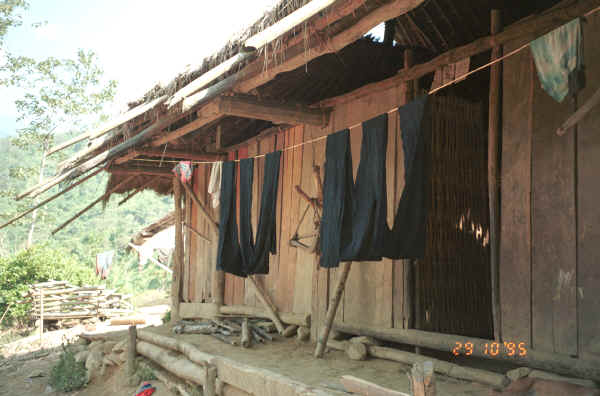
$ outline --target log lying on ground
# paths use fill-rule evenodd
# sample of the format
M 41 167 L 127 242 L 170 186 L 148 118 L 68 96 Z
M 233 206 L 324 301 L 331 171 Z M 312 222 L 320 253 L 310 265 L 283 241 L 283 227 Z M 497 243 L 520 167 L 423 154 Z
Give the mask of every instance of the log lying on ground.
M 377 346 L 367 346 L 369 355 L 378 358 L 404 363 L 411 365 L 418 362 L 431 361 L 433 362 L 435 372 L 446 376 L 479 383 L 490 385 L 501 388 L 507 385 L 511 381 L 504 375 L 484 370 L 460 366 L 460 365 L 420 355 L 414 353 L 401 351 L 396 349 Z
M 410 396 L 409 394 L 385 388 L 378 385 L 353 376 L 342 376 L 340 380 L 345 389 L 349 392 L 368 396 L 372 395 L 383 396 Z
M 267 311 L 259 307 L 246 306 L 242 305 L 228 305 L 219 307 L 220 313 L 226 315 L 244 315 L 261 318 L 269 319 L 271 318 L 267 312 Z M 284 323 L 288 324 L 292 324 L 304 327 L 310 327 L 310 314 L 283 313 L 279 313 L 279 316 Z
M 564 355 L 527 349 L 527 353 L 523 356 L 519 356 L 516 352 L 512 357 L 508 356 L 508 351 L 502 350 L 495 356 L 485 353 L 494 341 L 472 337 L 466 337 L 458 335 L 443 334 L 411 329 L 395 329 L 361 326 L 339 322 L 335 322 L 334 327 L 341 332 L 359 335 L 366 335 L 388 341 L 434 349 L 442 351 L 452 352 L 459 342 L 462 346 L 470 342 L 473 346 L 472 356 L 495 360 L 507 361 L 512 363 L 581 378 L 587 378 L 600 381 L 600 365 L 596 362 L 579 359 Z M 487 343 L 488 348 L 484 348 Z
M 368 355 L 375 358 L 390 360 L 410 365 L 421 362 L 428 361 L 433 362 L 435 372 L 449 377 L 490 385 L 498 388 L 502 388 L 507 385 L 510 381 L 505 375 L 484 370 L 460 366 L 460 365 L 424 356 L 409 352 L 402 351 L 391 348 L 369 345 L 365 345 Z M 349 349 L 357 344 L 349 341 L 339 341 L 329 340 L 327 344 L 328 348 L 344 351 L 348 354 Z
M 182 356 L 174 356 L 164 349 L 150 343 L 143 341 L 137 342 L 137 352 L 143 356 L 148 358 L 174 374 L 181 378 L 199 385 L 205 385 L 206 375 L 206 368 L 196 364 Z
M 142 361 L 141 365 L 149 369 L 154 373 L 158 380 L 164 384 L 170 389 L 174 389 L 178 392 L 183 396 L 194 396 L 198 394 L 198 390 L 184 381 L 177 377 L 173 375 L 156 364 L 149 361 Z
M 147 331 L 140 330 L 137 334 L 139 340 L 164 348 L 178 352 L 182 354 L 193 363 L 204 366 L 212 362 L 215 358 L 214 356 L 200 351 L 197 347 L 190 343 L 170 337 L 164 336 Z

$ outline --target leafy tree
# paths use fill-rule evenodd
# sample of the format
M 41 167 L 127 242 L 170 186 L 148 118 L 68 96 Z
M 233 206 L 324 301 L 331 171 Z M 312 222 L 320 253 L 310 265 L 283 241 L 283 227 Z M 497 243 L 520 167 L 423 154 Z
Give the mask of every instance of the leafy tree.
M 28 304 L 18 304 L 17 301 L 22 299 L 21 293 L 26 292 L 29 284 L 56 279 L 65 280 L 76 285 L 91 284 L 98 283 L 95 275 L 91 268 L 82 267 L 75 258 L 63 249 L 53 248 L 46 245 L 38 245 L 11 257 L 0 258 L 0 312 L 4 312 L 10 305 L 11 308 L 7 317 L 8 321 L 16 320 L 22 323 L 26 320 L 29 308 Z

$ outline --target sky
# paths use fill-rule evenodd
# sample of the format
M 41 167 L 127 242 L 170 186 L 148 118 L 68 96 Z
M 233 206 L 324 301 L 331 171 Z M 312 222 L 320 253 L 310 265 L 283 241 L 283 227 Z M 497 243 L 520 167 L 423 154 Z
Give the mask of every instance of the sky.
M 30 0 L 30 8 L 23 13 L 23 26 L 13 30 L 7 35 L 7 48 L 14 53 L 41 59 L 50 56 L 59 58 L 74 57 L 78 49 L 87 49 L 95 51 L 107 78 L 118 81 L 115 112 L 122 110 L 127 102 L 138 98 L 160 81 L 168 82 L 188 66 L 200 63 L 203 58 L 219 50 L 232 35 L 255 21 L 278 0 L 221 0 L 217 1 L 195 0 Z M 20 95 L 19 91 L 2 88 L 0 94 L 0 137 L 12 134 L 16 128 L 14 100 Z M 40 28 L 32 28 L 30 24 L 44 21 L 48 23 Z

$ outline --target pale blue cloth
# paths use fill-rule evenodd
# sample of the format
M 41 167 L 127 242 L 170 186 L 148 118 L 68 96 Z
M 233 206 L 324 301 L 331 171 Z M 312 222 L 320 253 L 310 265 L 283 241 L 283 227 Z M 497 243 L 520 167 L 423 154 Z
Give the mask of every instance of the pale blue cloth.
M 576 18 L 572 21 L 531 42 L 530 45 L 541 85 L 544 90 L 558 102 L 562 102 L 567 95 L 576 93 L 582 87 L 583 83 L 580 77 L 583 66 L 583 42 L 580 19 Z

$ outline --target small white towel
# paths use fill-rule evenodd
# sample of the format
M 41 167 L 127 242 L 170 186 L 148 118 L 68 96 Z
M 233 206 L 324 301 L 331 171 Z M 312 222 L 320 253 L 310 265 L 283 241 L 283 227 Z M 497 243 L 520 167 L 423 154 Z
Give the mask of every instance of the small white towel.
M 213 164 L 210 177 L 208 189 L 208 193 L 211 194 L 212 200 L 212 207 L 214 208 L 218 207 L 220 198 L 221 180 L 222 166 L 222 162 L 217 162 Z

